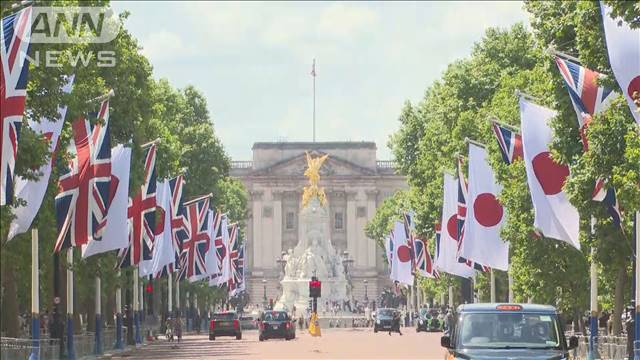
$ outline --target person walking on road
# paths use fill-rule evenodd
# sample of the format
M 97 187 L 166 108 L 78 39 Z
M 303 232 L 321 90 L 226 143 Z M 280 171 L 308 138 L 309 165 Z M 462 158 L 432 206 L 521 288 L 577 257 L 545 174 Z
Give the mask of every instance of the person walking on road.
M 182 321 L 180 317 L 177 317 L 175 322 L 174 327 L 175 334 L 177 338 L 177 342 L 180 343 L 181 343 L 182 335 L 182 328 L 183 326 Z

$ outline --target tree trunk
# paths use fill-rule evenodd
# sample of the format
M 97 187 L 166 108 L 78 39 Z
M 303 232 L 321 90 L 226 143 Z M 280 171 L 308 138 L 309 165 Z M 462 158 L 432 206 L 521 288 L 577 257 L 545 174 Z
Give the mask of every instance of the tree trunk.
M 106 308 L 104 309 L 103 318 L 104 324 L 107 325 L 113 326 L 114 324 L 114 311 L 116 305 L 115 302 L 115 293 L 107 292 L 106 295 Z
M 622 314 L 624 303 L 624 295 L 627 277 L 626 269 L 626 265 L 621 265 L 618 271 L 616 279 L 615 292 L 615 296 L 614 311 L 612 317 L 612 335 L 617 336 L 621 334 L 622 330 L 621 316 Z
M 92 332 L 96 331 L 95 330 L 95 316 L 96 312 L 95 305 L 95 301 L 94 296 L 88 296 L 85 300 L 84 305 L 84 309 L 86 309 L 86 312 L 82 312 L 87 314 L 87 331 Z
M 6 332 L 6 336 L 15 338 L 19 337 L 19 326 L 18 315 L 19 313 L 17 299 L 17 285 L 16 287 L 14 268 L 10 261 L 4 260 L 2 268 L 3 268 L 2 281 L 3 290 L 2 307 L 2 329 Z

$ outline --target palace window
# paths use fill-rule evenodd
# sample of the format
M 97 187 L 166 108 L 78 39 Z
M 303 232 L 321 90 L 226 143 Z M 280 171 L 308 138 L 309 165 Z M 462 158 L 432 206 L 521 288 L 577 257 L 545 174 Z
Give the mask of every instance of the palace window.
M 271 218 L 272 216 L 273 208 L 269 206 L 264 206 L 262 210 L 262 216 L 265 218 Z
M 342 230 L 344 227 L 343 214 L 344 213 L 340 211 L 334 213 L 334 229 L 337 230 Z
M 287 230 L 291 230 L 295 229 L 295 213 L 291 211 L 289 211 L 286 213 L 285 224 L 285 229 Z
M 366 217 L 367 215 L 367 211 L 366 207 L 360 206 L 361 207 L 357 207 L 357 217 Z

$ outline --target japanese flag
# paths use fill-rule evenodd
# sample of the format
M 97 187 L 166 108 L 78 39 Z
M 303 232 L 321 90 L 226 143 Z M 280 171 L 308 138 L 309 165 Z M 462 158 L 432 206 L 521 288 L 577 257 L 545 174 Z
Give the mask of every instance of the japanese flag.
M 621 19 L 612 19 L 610 15 L 611 11 L 610 7 L 601 2 L 601 10 L 605 32 L 606 40 L 610 63 L 616 79 L 630 107 L 636 121 L 640 126 L 640 29 L 631 29 L 628 23 Z
M 487 160 L 487 150 L 474 144 L 469 144 L 469 165 L 468 188 L 467 218 L 464 226 L 465 236 L 459 250 L 459 256 L 467 259 L 471 259 L 479 264 L 500 270 L 507 271 L 509 262 L 508 256 L 509 250 L 509 244 L 501 239 L 500 231 L 505 218 L 505 212 L 497 198 L 502 188 L 496 181 L 492 170 Z
M 435 265 L 438 270 L 454 275 L 460 276 L 466 278 L 473 277 L 475 273 L 474 269 L 466 264 L 458 262 L 457 219 L 458 182 L 451 174 L 444 174 L 444 196 L 441 225 L 442 224 L 440 239 Z
M 521 124 L 525 164 L 528 183 L 535 212 L 534 225 L 544 236 L 564 241 L 579 249 L 579 215 L 577 210 L 570 202 L 562 189 L 569 174 L 568 166 L 558 164 L 550 158 L 549 144 L 552 140 L 552 130 L 549 126 L 549 122 L 556 114 L 553 110 L 537 105 L 521 97 L 520 102 Z
M 404 222 L 400 221 L 396 221 L 390 237 L 393 244 L 393 249 L 391 273 L 391 279 L 407 285 L 413 285 L 414 281 L 414 276 L 412 270 L 412 259 L 411 250 L 409 242 L 409 237 L 406 233 Z

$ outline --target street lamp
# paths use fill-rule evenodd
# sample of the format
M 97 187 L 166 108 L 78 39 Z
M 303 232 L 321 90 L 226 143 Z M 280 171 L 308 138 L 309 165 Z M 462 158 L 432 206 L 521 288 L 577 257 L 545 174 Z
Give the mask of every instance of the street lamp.
M 363 280 L 365 291 L 364 299 L 367 304 L 368 302 L 368 280 L 366 279 Z
M 267 281 L 263 278 L 262 280 L 263 288 L 263 298 L 265 305 L 267 301 L 266 289 L 266 285 Z

